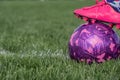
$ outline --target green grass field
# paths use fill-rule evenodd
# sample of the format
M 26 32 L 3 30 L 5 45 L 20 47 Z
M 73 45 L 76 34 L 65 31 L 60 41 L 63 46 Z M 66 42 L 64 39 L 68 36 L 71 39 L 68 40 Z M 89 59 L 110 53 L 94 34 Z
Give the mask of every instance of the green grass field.
M 0 3 L 0 80 L 120 80 L 120 60 L 113 60 L 106 62 L 102 64 L 97 64 L 87 65 L 83 63 L 78 63 L 70 59 L 68 53 L 68 43 L 70 36 L 75 28 L 81 24 L 84 22 L 74 17 L 73 12 L 74 9 L 82 7 L 86 5 L 90 5 L 94 4 L 94 0 L 65 0 L 51 0 L 53 1 L 47 0 L 20 0 L 22 1 L 14 0 L 9 1 L 5 0 L 1 0 Z M 118 31 L 115 29 L 119 35 L 120 35 L 120 31 Z

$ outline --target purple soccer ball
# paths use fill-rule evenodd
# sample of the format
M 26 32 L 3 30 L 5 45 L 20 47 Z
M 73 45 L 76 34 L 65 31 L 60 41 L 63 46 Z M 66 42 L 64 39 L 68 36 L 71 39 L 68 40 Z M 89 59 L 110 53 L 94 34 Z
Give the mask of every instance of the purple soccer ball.
M 78 27 L 71 36 L 69 43 L 69 54 L 72 59 L 82 62 L 86 62 L 86 63 L 90 64 L 94 61 L 98 63 L 101 63 L 106 61 L 107 60 L 115 59 L 119 57 L 120 53 L 120 39 L 116 32 L 109 27 L 108 25 L 101 23 L 96 23 L 92 24 L 91 23 L 87 24 L 84 24 Z

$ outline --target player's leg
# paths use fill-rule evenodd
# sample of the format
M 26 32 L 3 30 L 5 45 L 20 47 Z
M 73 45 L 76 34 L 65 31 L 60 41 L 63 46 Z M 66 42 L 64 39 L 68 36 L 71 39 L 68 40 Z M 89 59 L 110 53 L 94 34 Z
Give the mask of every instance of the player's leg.
M 115 11 L 120 12 L 120 0 L 105 0 Z

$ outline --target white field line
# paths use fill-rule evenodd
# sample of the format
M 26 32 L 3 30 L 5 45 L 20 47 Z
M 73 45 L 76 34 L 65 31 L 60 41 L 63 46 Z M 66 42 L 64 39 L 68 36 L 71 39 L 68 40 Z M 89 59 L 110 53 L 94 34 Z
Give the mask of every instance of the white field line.
M 42 51 L 34 51 L 34 50 L 29 52 L 25 52 L 21 53 L 23 52 L 19 53 L 13 53 L 9 51 L 4 50 L 0 50 L 0 55 L 5 56 L 14 56 L 12 57 L 17 56 L 22 58 L 25 57 L 42 57 L 40 58 L 44 57 L 42 58 L 46 57 L 57 58 L 69 58 L 69 55 L 68 54 L 64 54 L 62 50 L 57 50 L 54 52 L 50 51 L 52 50 Z M 29 54 L 28 55 L 28 53 L 29 53 Z

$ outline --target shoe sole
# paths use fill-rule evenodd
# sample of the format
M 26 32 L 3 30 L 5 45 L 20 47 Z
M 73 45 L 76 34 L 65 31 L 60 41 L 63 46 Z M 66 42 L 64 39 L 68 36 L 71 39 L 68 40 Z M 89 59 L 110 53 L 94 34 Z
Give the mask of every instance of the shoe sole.
M 112 27 L 116 25 L 116 28 L 119 29 L 120 29 L 120 23 L 115 23 L 107 21 L 100 20 L 93 18 L 89 18 L 89 17 L 78 14 L 74 13 L 77 17 L 83 19 L 81 20 L 87 21 L 92 23 L 99 22 L 103 22 L 109 24 L 109 27 L 114 28 Z

